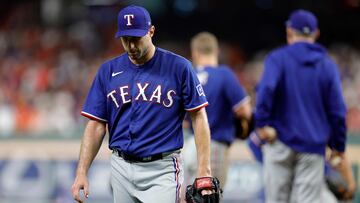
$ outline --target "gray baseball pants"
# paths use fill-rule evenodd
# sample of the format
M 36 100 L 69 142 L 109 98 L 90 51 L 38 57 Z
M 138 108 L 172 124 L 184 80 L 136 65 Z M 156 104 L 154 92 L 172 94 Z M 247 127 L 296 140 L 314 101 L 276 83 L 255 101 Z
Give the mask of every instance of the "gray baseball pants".
M 278 140 L 271 144 L 266 144 L 264 147 L 264 173 L 265 189 L 266 203 L 322 203 L 321 193 L 324 181 L 324 157 L 318 154 L 302 153 L 296 152 Z
M 150 162 L 135 162 L 131 163 L 126 161 L 122 158 L 113 153 L 111 157 L 111 184 L 113 192 L 114 203 L 132 203 L 130 202 L 138 203 L 142 202 L 147 203 L 152 203 L 156 202 L 163 203 L 176 203 L 180 202 L 180 191 L 183 180 L 183 172 L 182 159 L 180 153 L 174 153 L 169 155 L 162 159 Z

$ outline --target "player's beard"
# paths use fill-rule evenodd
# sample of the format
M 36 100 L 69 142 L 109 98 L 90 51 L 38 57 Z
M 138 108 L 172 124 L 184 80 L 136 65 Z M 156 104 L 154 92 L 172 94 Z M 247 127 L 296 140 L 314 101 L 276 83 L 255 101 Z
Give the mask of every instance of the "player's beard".
M 130 59 L 137 61 L 141 58 L 141 51 L 139 50 L 131 50 L 128 52 L 128 56 L 130 57 Z
M 149 49 L 150 48 L 146 47 L 142 50 L 138 49 L 129 50 L 128 55 L 130 59 L 139 63 L 140 64 L 146 63 L 145 62 L 149 59 L 145 58 L 147 57 L 147 52 L 148 54 Z

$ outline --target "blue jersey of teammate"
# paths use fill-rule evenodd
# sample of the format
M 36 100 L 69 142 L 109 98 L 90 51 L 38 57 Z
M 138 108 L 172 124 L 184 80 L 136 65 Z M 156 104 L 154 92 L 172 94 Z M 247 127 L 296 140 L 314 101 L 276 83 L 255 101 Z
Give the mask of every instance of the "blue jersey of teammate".
M 235 137 L 234 115 L 233 111 L 237 106 L 242 104 L 245 100 L 249 98 L 237 79 L 233 73 L 228 67 L 224 65 L 220 65 L 219 67 L 201 67 L 196 69 L 198 78 L 203 86 L 206 96 L 210 104 L 207 108 L 207 112 L 211 133 L 211 138 L 214 140 L 225 143 L 230 144 L 234 141 Z
M 89 92 L 82 113 L 86 117 L 107 123 L 110 136 L 109 144 L 109 148 L 116 149 L 129 154 L 140 157 L 144 157 L 181 148 L 183 145 L 182 122 L 186 111 L 190 111 L 200 109 L 208 104 L 202 87 L 198 80 L 190 62 L 184 58 L 160 48 L 156 48 L 155 54 L 151 60 L 140 66 L 136 66 L 130 61 L 127 53 L 106 62 L 100 67 Z

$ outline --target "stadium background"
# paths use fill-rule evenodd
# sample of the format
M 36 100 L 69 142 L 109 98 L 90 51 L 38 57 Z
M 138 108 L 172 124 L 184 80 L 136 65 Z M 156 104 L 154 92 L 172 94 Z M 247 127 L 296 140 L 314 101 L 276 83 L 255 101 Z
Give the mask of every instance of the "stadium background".
M 69 191 L 73 180 L 82 132 L 86 119 L 81 117 L 79 113 L 91 81 L 101 62 L 123 52 L 120 42 L 113 38 L 116 28 L 117 11 L 124 6 L 132 3 L 144 6 L 150 11 L 156 30 L 154 41 L 157 45 L 189 58 L 189 39 L 196 33 L 206 30 L 217 35 L 221 43 L 221 62 L 229 64 L 251 95 L 262 70 L 262 61 L 269 49 L 285 44 L 285 34 L 284 23 L 291 10 L 301 8 L 312 10 L 318 17 L 320 22 L 321 36 L 319 42 L 325 45 L 334 59 L 339 65 L 348 112 L 347 121 L 349 135 L 348 148 L 356 177 L 359 177 L 360 150 L 360 0 L 273 0 L 241 1 L 197 0 L 162 0 L 140 1 L 90 0 L 15 0 L 2 2 L 0 8 L 0 203 L 16 202 L 21 203 L 62 203 L 73 202 Z M 261 167 L 253 161 L 252 157 L 243 142 L 237 142 L 231 149 L 232 164 L 227 187 L 227 202 L 261 202 Z M 88 202 L 110 202 L 108 151 L 105 141 L 99 154 L 90 171 L 91 194 Z M 353 202 L 360 202 L 359 193 Z

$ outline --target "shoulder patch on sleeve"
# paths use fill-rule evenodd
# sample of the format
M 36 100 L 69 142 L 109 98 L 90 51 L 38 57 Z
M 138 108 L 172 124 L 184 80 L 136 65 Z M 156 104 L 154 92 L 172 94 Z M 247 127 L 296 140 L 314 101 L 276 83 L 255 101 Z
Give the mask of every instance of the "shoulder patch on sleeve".
M 197 92 L 199 95 L 200 96 L 205 96 L 205 94 L 201 84 L 199 84 L 196 86 Z

